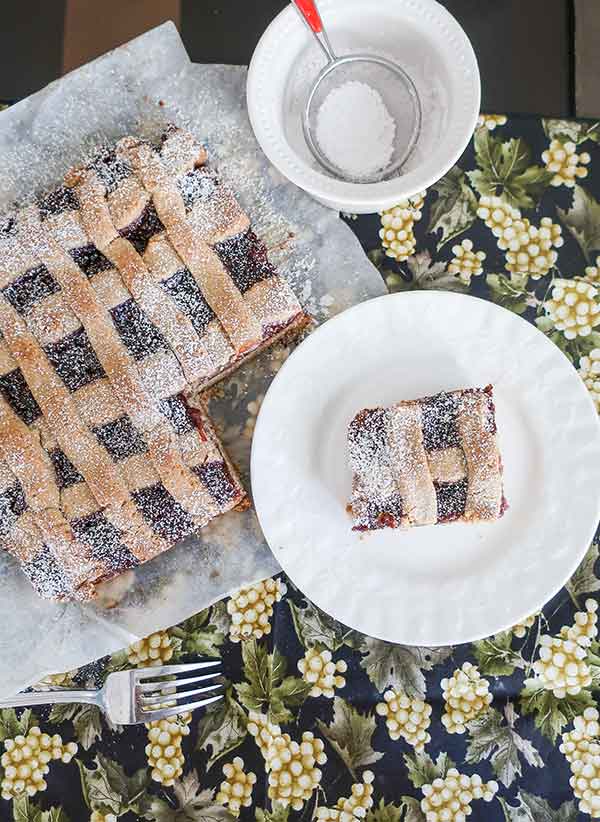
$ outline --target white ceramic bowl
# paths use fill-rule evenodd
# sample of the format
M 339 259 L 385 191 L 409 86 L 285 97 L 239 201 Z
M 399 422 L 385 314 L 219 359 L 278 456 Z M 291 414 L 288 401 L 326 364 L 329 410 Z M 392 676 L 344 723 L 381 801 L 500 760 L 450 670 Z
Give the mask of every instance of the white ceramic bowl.
M 292 5 L 282 11 L 267 28 L 255 50 L 249 69 L 247 88 L 248 111 L 256 137 L 267 157 L 282 174 L 325 205 L 347 212 L 368 213 L 391 207 L 402 199 L 426 188 L 443 176 L 459 158 L 472 136 L 480 107 L 480 79 L 476 58 L 465 32 L 444 7 L 434 0 L 320 0 L 319 9 L 337 54 L 368 52 L 387 57 L 400 64 L 412 77 L 421 98 L 423 117 L 421 136 L 401 175 L 379 183 L 363 184 L 345 182 L 335 179 L 317 164 L 306 145 L 302 129 L 302 111 L 311 85 L 324 63 L 324 55 Z

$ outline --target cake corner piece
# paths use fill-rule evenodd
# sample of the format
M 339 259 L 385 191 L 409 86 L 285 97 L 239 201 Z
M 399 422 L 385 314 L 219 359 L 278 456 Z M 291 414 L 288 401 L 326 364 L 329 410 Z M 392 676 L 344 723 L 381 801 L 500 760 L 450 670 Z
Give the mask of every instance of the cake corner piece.
M 482 523 L 498 520 L 508 507 L 503 491 L 502 462 L 498 445 L 492 385 L 482 388 L 469 388 L 439 393 L 433 396 L 400 402 L 388 407 L 367 408 L 358 412 L 348 426 L 348 449 L 352 480 L 352 497 L 348 509 L 352 516 L 354 531 L 371 531 L 389 528 L 405 529 L 417 526 L 456 522 Z

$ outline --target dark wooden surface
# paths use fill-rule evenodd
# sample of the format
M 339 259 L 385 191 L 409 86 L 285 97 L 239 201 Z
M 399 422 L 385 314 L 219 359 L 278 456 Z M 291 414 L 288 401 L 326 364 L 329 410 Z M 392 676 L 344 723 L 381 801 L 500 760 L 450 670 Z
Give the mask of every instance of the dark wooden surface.
M 0 37 L 0 97 L 17 98 L 27 95 L 67 70 L 126 40 L 165 19 L 175 19 L 192 58 L 196 61 L 246 64 L 263 30 L 287 0 L 99 0 L 5 0 L 2 9 Z M 600 0 L 443 0 L 464 27 L 472 41 L 481 65 L 484 110 L 520 113 L 541 113 L 557 116 L 600 116 Z
M 22 97 L 40 88 L 60 75 L 62 68 L 63 33 L 66 0 L 37 0 L 26 2 L 19 2 L 15 0 L 2 0 L 0 7 L 0 98 L 14 99 Z

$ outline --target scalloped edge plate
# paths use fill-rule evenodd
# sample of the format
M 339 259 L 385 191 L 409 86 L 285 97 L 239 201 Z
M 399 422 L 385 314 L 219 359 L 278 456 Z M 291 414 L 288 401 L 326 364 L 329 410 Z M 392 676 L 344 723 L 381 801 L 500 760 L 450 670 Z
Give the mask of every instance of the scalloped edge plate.
M 466 295 L 431 291 L 388 295 L 357 305 L 321 326 L 290 356 L 269 388 L 257 420 L 251 459 L 252 492 L 259 520 L 270 548 L 288 576 L 317 606 L 345 624 L 368 635 L 407 645 L 436 646 L 469 642 L 505 630 L 541 608 L 570 578 L 588 549 L 600 517 L 600 427 L 595 407 L 582 381 L 563 353 L 531 323 L 491 302 Z M 481 386 L 493 383 L 508 510 L 499 522 L 482 525 L 455 524 L 361 534 L 352 531 L 347 507 L 352 477 L 347 463 L 346 425 L 358 410 L 462 387 Z

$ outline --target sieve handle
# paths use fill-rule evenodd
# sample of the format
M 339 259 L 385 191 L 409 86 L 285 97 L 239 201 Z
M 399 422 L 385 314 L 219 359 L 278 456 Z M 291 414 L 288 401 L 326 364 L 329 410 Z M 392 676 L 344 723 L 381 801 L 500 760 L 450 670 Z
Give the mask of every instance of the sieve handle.
M 322 33 L 323 29 L 322 21 L 317 7 L 314 0 L 293 0 L 293 2 L 312 31 L 316 34 Z
M 331 46 L 318 9 L 315 0 L 292 0 L 292 3 L 314 35 L 330 63 L 335 60 L 336 56 Z

